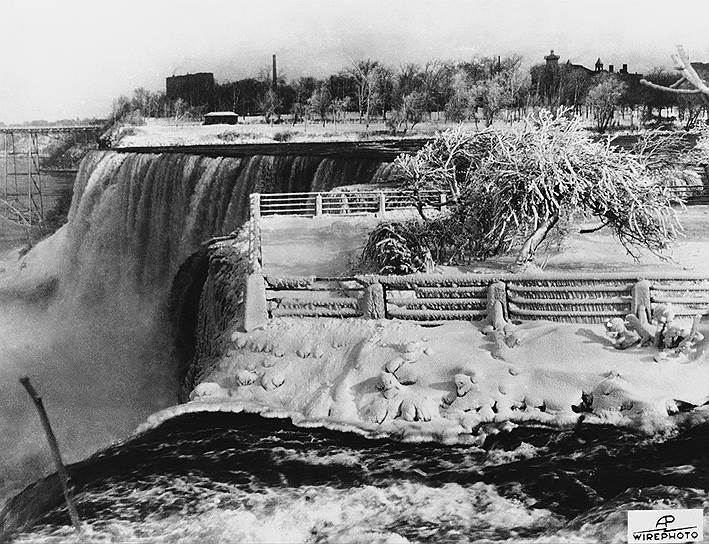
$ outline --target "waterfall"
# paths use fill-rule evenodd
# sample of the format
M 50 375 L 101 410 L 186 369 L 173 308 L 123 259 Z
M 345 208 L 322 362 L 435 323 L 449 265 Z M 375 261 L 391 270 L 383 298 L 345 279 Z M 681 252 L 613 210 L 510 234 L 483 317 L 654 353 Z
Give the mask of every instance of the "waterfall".
M 283 192 L 327 190 L 338 185 L 381 181 L 387 174 L 387 161 L 361 158 L 327 158 L 315 156 L 253 155 L 241 157 L 212 157 L 175 153 L 124 153 L 113 151 L 90 152 L 79 167 L 67 224 L 16 262 L 0 265 L 0 433 L 5 439 L 0 446 L 0 504 L 30 481 L 52 470 L 51 461 L 34 411 L 16 377 L 29 374 L 45 399 L 66 461 L 74 462 L 124 436 L 151 414 L 177 402 L 181 369 L 171 322 L 166 315 L 170 290 L 179 267 L 187 270 L 187 294 L 198 301 L 201 287 L 198 276 L 206 271 L 199 259 L 190 259 L 206 239 L 235 231 L 247 217 L 250 192 Z
M 234 158 L 212 157 L 176 153 L 160 154 L 96 151 L 87 155 L 78 172 L 68 226 L 68 251 L 71 261 L 69 280 L 80 282 L 81 288 L 92 292 L 124 286 L 134 286 L 142 293 L 163 293 L 180 264 L 207 239 L 235 231 L 247 217 L 250 192 L 326 191 L 336 186 L 387 181 L 391 174 L 390 162 L 369 158 L 339 158 L 311 156 L 255 155 Z

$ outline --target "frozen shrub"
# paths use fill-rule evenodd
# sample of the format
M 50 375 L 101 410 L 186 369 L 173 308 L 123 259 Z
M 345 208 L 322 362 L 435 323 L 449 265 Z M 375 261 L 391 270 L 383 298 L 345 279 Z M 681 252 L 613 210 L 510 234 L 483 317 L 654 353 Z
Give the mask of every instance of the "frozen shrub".
M 273 138 L 275 141 L 284 143 L 289 141 L 293 138 L 293 133 L 288 131 L 282 131 L 274 133 Z
M 390 222 L 378 225 L 371 233 L 365 246 L 362 257 L 363 264 L 381 274 L 411 274 L 426 270 L 429 257 L 428 249 L 422 242 L 418 233 L 419 229 L 417 222 Z

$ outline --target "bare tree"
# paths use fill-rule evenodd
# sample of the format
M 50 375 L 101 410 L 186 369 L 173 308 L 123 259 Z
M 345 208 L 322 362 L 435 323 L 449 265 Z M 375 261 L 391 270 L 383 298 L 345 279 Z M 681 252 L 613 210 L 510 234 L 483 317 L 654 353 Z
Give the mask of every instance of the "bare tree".
M 364 116 L 368 127 L 369 123 L 371 111 L 373 104 L 376 70 L 379 66 L 378 61 L 370 59 L 362 59 L 364 60 L 352 61 L 347 71 L 355 80 L 357 85 L 357 97 L 360 123 Z
M 598 131 L 602 133 L 606 131 L 610 125 L 614 117 L 617 108 L 627 88 L 625 84 L 615 78 L 610 76 L 603 79 L 596 85 L 589 90 L 587 97 L 588 104 L 593 107 L 595 120 Z
M 392 69 L 386 66 L 379 65 L 373 72 L 371 79 L 372 92 L 371 97 L 371 106 L 379 108 L 381 111 L 385 121 L 387 113 L 391 108 L 394 97 L 394 74 Z
M 399 70 L 396 76 L 398 92 L 403 96 L 407 95 L 414 91 L 419 89 L 419 86 L 422 82 L 422 73 L 418 64 L 411 63 L 400 66 Z
M 428 103 L 429 117 L 434 109 L 445 108 L 445 104 L 449 101 L 453 93 L 452 84 L 455 72 L 454 67 L 449 63 L 436 60 L 425 63 L 420 75 L 422 89 L 427 98 Z
M 332 98 L 329 89 L 325 83 L 322 83 L 319 88 L 314 91 L 312 95 L 308 100 L 308 107 L 311 112 L 319 117 L 322 123 L 322 126 L 325 127 L 328 113 L 329 113 L 332 105 Z
M 703 81 L 689 61 L 688 57 L 682 45 L 676 46 L 677 53 L 672 54 L 672 58 L 675 64 L 675 68 L 680 74 L 680 78 L 669 86 L 658 85 L 642 78 L 641 83 L 647 87 L 667 92 L 676 94 L 695 95 L 699 96 L 705 105 L 709 106 L 709 86 Z M 687 89 L 687 85 L 691 87 Z

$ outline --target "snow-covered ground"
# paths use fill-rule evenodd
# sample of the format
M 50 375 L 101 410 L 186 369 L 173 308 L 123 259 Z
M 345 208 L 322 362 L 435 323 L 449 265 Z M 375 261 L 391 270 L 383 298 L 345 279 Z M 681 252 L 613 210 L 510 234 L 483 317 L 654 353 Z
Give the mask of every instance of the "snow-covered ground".
M 704 341 L 691 356 L 658 358 L 658 348 L 650 346 L 616 350 L 603 325 L 569 324 L 540 321 L 518 324 L 513 331 L 519 345 L 505 341 L 504 335 L 485 329 L 485 323 L 452 322 L 434 328 L 393 320 L 281 318 L 271 320 L 263 330 L 245 333 L 232 329 L 230 346 L 220 359 L 199 362 L 203 371 L 191 403 L 157 414 L 148 425 L 180 412 L 194 410 L 244 410 L 270 414 L 288 414 L 297 422 L 349 428 L 372 434 L 393 434 L 409 440 L 428 439 L 452 441 L 479 439 L 485 425 L 528 420 L 567 425 L 580 421 L 617 423 L 652 430 L 691 418 L 705 419 L 709 413 L 709 367 Z M 262 234 L 265 273 L 271 275 L 331 276 L 352 273 L 368 231 L 379 219 L 373 216 L 347 217 L 326 216 L 317 218 L 275 217 L 263 219 Z M 681 212 L 686 231 L 683 239 L 673 252 L 674 262 L 665 262 L 645 253 L 637 264 L 608 233 L 573 234 L 561 245 L 543 256 L 546 271 L 651 271 L 664 270 L 709 272 L 709 246 L 704 234 L 709 230 L 709 208 L 695 207 Z M 455 268 L 459 271 L 503 269 L 507 262 L 504 258 L 492 264 Z M 709 327 L 703 323 L 700 328 L 707 337 Z
M 392 434 L 409 440 L 428 439 L 447 441 L 478 440 L 480 427 L 530 420 L 566 425 L 580 420 L 617 423 L 654 430 L 688 418 L 705 419 L 709 412 L 709 362 L 704 340 L 693 355 L 656 361 L 657 348 L 650 346 L 616 351 L 601 325 L 530 322 L 517 325 L 515 335 L 520 343 L 512 348 L 494 332 L 484 333 L 484 323 L 454 322 L 431 328 L 394 320 L 281 318 L 271 320 L 264 329 L 248 333 L 238 332 L 235 324 L 227 333 L 230 347 L 218 358 L 199 362 L 202 369 L 192 402 L 160 412 L 149 420 L 148 426 L 180 412 L 194 410 L 247 410 L 270 414 L 288 414 L 297 422 L 353 429 L 372 434 Z M 369 215 L 356 218 L 324 217 L 316 219 L 274 218 L 263 221 L 265 272 L 270 275 L 338 275 L 350 271 L 369 230 L 378 219 Z M 562 250 L 550 255 L 546 269 L 650 270 L 665 266 L 706 271 L 708 208 L 698 207 L 682 212 L 687 235 L 675 251 L 678 263 L 668 265 L 644 258 L 640 264 L 634 263 L 607 234 L 573 235 Z M 0 290 L 23 289 L 49 280 L 61 266 L 65 235 L 62 229 L 22 259 L 8 265 L 0 278 Z M 706 323 L 700 330 L 709 337 Z
M 130 147 L 192 145 L 249 144 L 284 142 L 356 141 L 391 137 L 386 126 L 382 123 L 372 123 L 368 129 L 365 124 L 355 122 L 330 124 L 324 127 L 319 123 L 298 124 L 294 127 L 291 123 L 274 124 L 243 122 L 234 125 L 226 124 L 203 125 L 199 122 L 177 122 L 166 119 L 147 119 L 145 125 L 123 127 L 118 129 L 114 145 L 121 147 Z M 446 128 L 444 124 L 430 124 L 427 130 L 418 131 L 409 137 L 419 137 Z M 469 129 L 475 129 L 471 122 Z
M 265 273 L 272 275 L 330 276 L 353 273 L 370 231 L 379 221 L 414 217 L 415 211 L 388 213 L 383 219 L 370 215 L 341 217 L 336 215 L 313 218 L 290 216 L 275 216 L 262 219 L 262 239 Z M 578 234 L 579 228 L 594 225 L 578 225 L 560 245 L 552 244 L 538 255 L 537 263 L 546 271 L 644 272 L 670 270 L 689 271 L 709 274 L 709 206 L 692 206 L 678 213 L 685 230 L 678 244 L 666 254 L 671 260 L 664 261 L 646 251 L 641 253 L 640 261 L 636 262 L 614 238 L 607 229 L 588 234 Z M 483 262 L 462 266 L 439 267 L 439 272 L 482 272 L 499 271 L 513 264 L 515 255 L 510 255 Z
M 324 126 L 318 122 L 298 123 L 294 126 L 287 116 L 283 118 L 284 122 L 276 124 L 266 124 L 262 116 L 257 116 L 245 118 L 241 117 L 236 125 L 226 124 L 202 125 L 200 121 L 186 121 L 163 118 L 147 118 L 144 125 L 131 125 L 120 128 L 117 134 L 117 142 L 118 147 L 149 146 L 247 144 L 283 142 L 356 141 L 366 139 L 391 138 L 390 130 L 382 120 L 372 120 L 368 126 L 363 122 L 359 122 L 355 113 L 346 122 L 328 123 Z M 424 120 L 405 134 L 397 133 L 396 138 L 418 138 L 432 136 L 438 131 L 462 126 L 469 131 L 485 130 L 485 125 L 469 121 L 463 123 L 445 122 L 442 115 L 434 115 L 433 120 Z M 492 126 L 497 129 L 506 130 L 514 129 L 520 125 L 520 121 L 508 122 L 502 119 L 496 119 Z M 585 118 L 580 121 L 585 128 L 592 129 L 594 125 L 592 118 Z M 617 121 L 628 130 L 630 118 L 623 120 L 619 117 Z M 614 133 L 618 136 L 637 132 L 637 127 L 630 130 Z
M 527 322 L 515 328 L 519 344 L 511 348 L 492 333 L 484 334 L 482 325 L 462 321 L 431 328 L 394 320 L 283 318 L 273 320 L 262 330 L 246 333 L 233 331 L 229 350 L 212 365 L 192 394 L 192 402 L 158 413 L 146 423 L 150 427 L 173 415 L 192 410 L 241 410 L 291 416 L 296 423 L 353 429 L 373 435 L 393 435 L 405 440 L 474 441 L 483 438 L 487 426 L 531 420 L 568 426 L 579 421 L 621 424 L 654 431 L 690 417 L 702 420 L 709 418 L 709 405 L 686 412 L 688 408 L 709 402 L 709 362 L 703 344 L 693 357 L 655 361 L 656 347 L 615 350 L 602 325 L 591 325 Z
M 344 216 L 331 215 L 312 218 L 293 216 L 276 216 L 263 218 L 261 223 L 262 251 L 265 273 L 275 275 L 305 276 L 314 275 L 323 277 L 349 275 L 356 269 L 364 245 L 370 232 L 381 219 L 374 215 Z

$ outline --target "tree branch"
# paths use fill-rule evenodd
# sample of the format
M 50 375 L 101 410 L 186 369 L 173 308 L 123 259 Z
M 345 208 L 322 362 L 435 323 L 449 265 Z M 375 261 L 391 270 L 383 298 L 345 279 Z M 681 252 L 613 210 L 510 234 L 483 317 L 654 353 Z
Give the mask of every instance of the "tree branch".
M 605 222 L 598 226 L 593 228 L 587 229 L 580 229 L 579 233 L 583 234 L 596 232 L 604 228 L 609 225 L 609 222 Z
M 640 79 L 640 83 L 648 87 L 658 90 L 671 93 L 678 94 L 700 94 L 703 92 L 698 89 L 683 89 L 675 88 L 671 86 L 669 87 L 656 84 L 644 79 Z
M 690 62 L 688 57 L 682 46 L 678 45 L 676 48 L 678 53 L 673 54 L 672 58 L 675 63 L 675 68 L 681 73 L 681 78 L 670 87 L 666 87 L 652 83 L 644 79 L 640 82 L 648 87 L 667 92 L 682 94 L 700 95 L 705 104 L 709 104 L 709 88 L 706 83 L 702 80 Z M 683 83 L 683 80 L 692 85 L 695 89 L 680 89 L 675 87 Z

